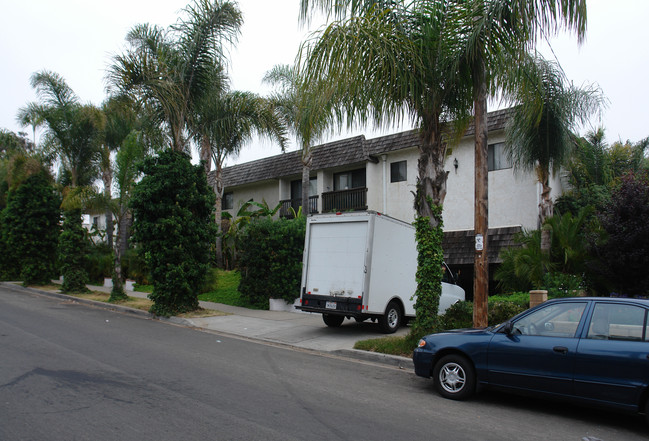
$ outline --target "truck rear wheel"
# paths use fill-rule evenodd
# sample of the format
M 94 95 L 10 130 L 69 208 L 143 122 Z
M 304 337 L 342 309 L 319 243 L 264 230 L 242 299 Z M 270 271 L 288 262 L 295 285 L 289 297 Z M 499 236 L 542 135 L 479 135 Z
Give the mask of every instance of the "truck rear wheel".
M 388 305 L 386 309 L 385 314 L 379 318 L 379 327 L 383 333 L 394 333 L 401 326 L 403 318 L 401 308 L 397 302 L 391 301 Z
M 325 324 L 330 327 L 340 327 L 343 322 L 345 317 L 340 315 L 324 314 L 322 314 L 322 317 Z

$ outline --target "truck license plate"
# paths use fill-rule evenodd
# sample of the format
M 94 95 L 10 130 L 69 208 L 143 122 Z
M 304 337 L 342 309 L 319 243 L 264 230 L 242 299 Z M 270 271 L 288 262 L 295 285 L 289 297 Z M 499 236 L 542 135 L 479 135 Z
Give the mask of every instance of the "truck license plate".
M 325 307 L 326 305 L 326 309 L 336 309 L 337 307 L 337 302 L 335 302 L 327 301 Z

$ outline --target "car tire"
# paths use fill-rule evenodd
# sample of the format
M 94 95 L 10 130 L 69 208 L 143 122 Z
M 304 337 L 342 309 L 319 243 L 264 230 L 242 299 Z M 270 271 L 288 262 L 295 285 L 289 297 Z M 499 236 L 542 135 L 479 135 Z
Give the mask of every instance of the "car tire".
M 343 322 L 345 317 L 341 315 L 323 314 L 322 317 L 325 324 L 330 327 L 340 327 Z
M 433 376 L 435 387 L 440 395 L 446 398 L 457 400 L 465 400 L 474 394 L 476 381 L 475 373 L 472 365 L 466 357 L 456 354 L 452 354 L 443 357 L 435 364 Z
M 384 315 L 380 316 L 379 321 L 379 325 L 380 329 L 383 333 L 390 334 L 395 332 L 401 326 L 403 317 L 402 313 L 401 308 L 397 302 L 393 301 L 388 304 Z

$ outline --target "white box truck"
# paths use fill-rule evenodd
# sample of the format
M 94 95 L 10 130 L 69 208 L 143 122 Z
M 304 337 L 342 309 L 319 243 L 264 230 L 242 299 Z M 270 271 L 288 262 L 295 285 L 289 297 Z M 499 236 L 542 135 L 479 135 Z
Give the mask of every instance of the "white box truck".
M 369 211 L 345 213 L 313 215 L 307 218 L 300 302 L 296 308 L 306 312 L 321 313 L 325 324 L 332 327 L 340 326 L 345 318 L 353 318 L 360 322 L 367 319 L 378 320 L 380 328 L 384 333 L 393 333 L 404 323 L 415 315 L 413 294 L 416 290 L 417 253 L 414 227 L 407 223 L 379 213 Z M 455 302 L 465 299 L 465 291 L 457 285 L 451 272 L 446 265 L 439 310 L 440 315 Z

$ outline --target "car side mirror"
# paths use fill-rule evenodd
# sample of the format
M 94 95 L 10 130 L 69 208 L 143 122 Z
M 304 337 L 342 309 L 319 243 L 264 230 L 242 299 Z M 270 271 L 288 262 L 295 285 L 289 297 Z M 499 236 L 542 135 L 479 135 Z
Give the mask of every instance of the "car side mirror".
M 507 321 L 504 325 L 503 329 L 504 333 L 508 336 L 511 336 L 513 331 L 513 324 L 511 321 Z

